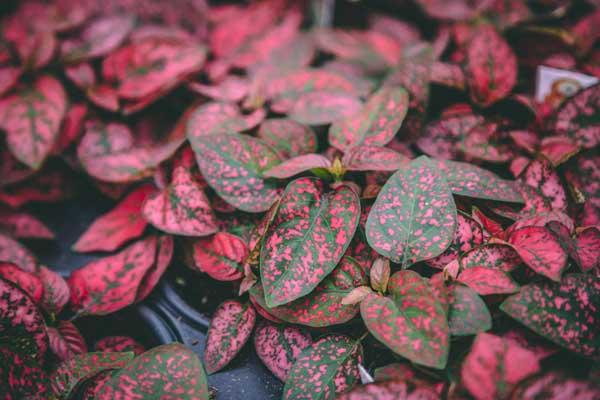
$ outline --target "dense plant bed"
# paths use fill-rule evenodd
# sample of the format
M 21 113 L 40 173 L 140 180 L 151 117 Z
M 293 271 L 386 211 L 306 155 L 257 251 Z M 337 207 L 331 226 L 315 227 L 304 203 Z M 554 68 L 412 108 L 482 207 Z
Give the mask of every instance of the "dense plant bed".
M 219 398 L 215 386 L 249 349 L 282 384 L 282 399 L 427 399 L 599 398 L 600 219 L 600 109 L 599 60 L 600 14 L 594 1 L 429 1 L 336 3 L 334 15 L 324 3 L 275 0 L 209 6 L 203 0 L 149 1 L 49 1 L 3 3 L 0 49 L 0 281 L 0 390 L 3 399 Z M 200 358 L 181 333 L 173 338 L 187 342 L 148 347 L 166 340 L 122 336 L 97 337 L 91 321 L 117 321 L 147 299 L 159 283 L 180 295 L 200 320 L 211 316 Z M 101 216 L 83 220 L 70 210 L 53 214 L 47 204 L 71 199 L 101 208 Z M 77 237 L 56 235 L 45 222 L 64 218 L 76 226 Z M 535 96 L 535 73 L 539 64 L 564 77 L 538 85 Z M 83 254 L 74 269 L 62 264 L 68 252 Z M 166 297 L 158 301 L 171 318 L 179 311 Z M 336 28 L 317 25 L 333 15 Z M 57 246 L 39 244 L 59 238 Z

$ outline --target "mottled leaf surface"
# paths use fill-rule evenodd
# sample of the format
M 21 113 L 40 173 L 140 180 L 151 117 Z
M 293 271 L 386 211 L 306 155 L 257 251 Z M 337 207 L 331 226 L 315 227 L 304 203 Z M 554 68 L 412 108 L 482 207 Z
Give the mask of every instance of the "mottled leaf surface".
M 337 397 L 338 400 L 368 400 L 372 399 L 383 400 L 434 400 L 439 399 L 439 394 L 429 388 L 416 386 L 407 382 L 397 381 L 387 381 L 383 382 L 379 382 L 358 386 L 349 392 Z
M 313 153 L 317 150 L 317 137 L 310 127 L 304 125 L 290 119 L 282 118 L 266 119 L 260 126 L 257 134 L 263 141 L 277 150 L 283 160 L 304 154 Z
M 466 286 L 456 284 L 449 288 L 449 299 L 450 303 L 448 313 L 448 323 L 451 335 L 461 336 L 466 335 L 471 335 L 486 331 L 492 328 L 492 319 L 489 311 L 485 303 L 477 293 L 472 289 Z
M 310 153 L 297 156 L 286 160 L 270 169 L 264 173 L 264 177 L 268 177 L 282 179 L 288 178 L 315 168 L 327 169 L 331 167 L 331 163 L 328 158 L 319 154 Z
M 15 265 L 27 272 L 35 272 L 37 269 L 37 261 L 31 252 L 24 246 L 10 237 L 1 233 L 0 234 L 0 262 L 7 262 Z
M 348 171 L 395 171 L 408 165 L 410 161 L 408 158 L 392 149 L 385 147 L 370 145 L 357 145 L 346 151 L 342 159 L 342 164 Z
M 60 321 L 56 327 L 48 327 L 47 330 L 49 338 L 49 345 L 51 350 L 59 360 L 63 361 L 73 357 L 73 356 L 87 352 L 87 346 L 84 338 L 77 327 L 70 321 L 66 320 L 64 321 Z
M 311 125 L 323 125 L 328 124 L 340 119 L 353 115 L 361 109 L 362 105 L 361 101 L 355 96 L 351 94 L 340 92 L 314 91 L 300 96 L 294 104 L 289 114 L 290 118 L 304 124 Z
M 492 268 L 481 266 L 475 266 L 465 269 L 460 272 L 457 280 L 473 289 L 480 295 L 503 294 L 511 294 L 516 292 L 519 290 L 519 286 L 511 277 L 508 273 L 496 268 Z
M 209 239 L 201 239 L 193 243 L 192 255 L 195 267 L 201 271 L 206 273 L 214 279 L 221 281 L 233 281 L 243 278 L 243 272 L 242 263 L 247 257 L 249 252 L 248 247 L 244 240 L 237 236 L 226 232 L 218 232 Z
M 144 346 L 138 342 L 134 339 L 128 336 L 109 336 L 99 339 L 94 345 L 94 351 L 103 352 L 131 352 L 136 356 L 143 353 L 145 350 Z

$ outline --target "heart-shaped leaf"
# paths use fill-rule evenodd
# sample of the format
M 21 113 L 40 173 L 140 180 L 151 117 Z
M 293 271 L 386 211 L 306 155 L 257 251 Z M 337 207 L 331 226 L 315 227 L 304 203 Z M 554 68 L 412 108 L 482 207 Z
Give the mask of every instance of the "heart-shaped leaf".
M 388 287 L 391 298 L 371 294 L 362 301 L 360 307 L 362 318 L 372 335 L 396 353 L 416 363 L 434 368 L 443 369 L 446 365 L 449 349 L 449 329 L 444 310 L 441 304 L 437 299 L 427 281 L 413 271 L 406 270 L 395 273 L 390 279 Z
M 94 345 L 94 351 L 101 352 L 131 352 L 136 356 L 145 352 L 144 346 L 131 337 L 125 336 L 107 336 L 97 341 Z
M 566 193 L 563 187 L 558 174 L 551 165 L 550 161 L 544 158 L 540 158 L 531 162 L 523 172 L 520 178 L 525 184 L 532 187 L 541 195 L 548 200 L 553 210 L 564 211 L 567 209 L 567 202 Z
M 249 339 L 255 324 L 256 318 L 256 313 L 253 307 L 249 303 L 243 304 L 235 300 L 227 300 L 219 305 L 212 317 L 208 331 L 204 356 L 207 372 L 211 374 L 220 370 L 226 366 L 238 353 Z
M 60 321 L 56 327 L 48 327 L 49 345 L 51 350 L 58 359 L 62 361 L 69 359 L 77 355 L 82 354 L 87 352 L 87 346 L 85 340 L 76 326 L 70 321 Z
M 201 271 L 206 273 L 214 279 L 221 281 L 234 281 L 243 278 L 243 271 L 242 264 L 248 256 L 248 247 L 244 241 L 238 236 L 225 232 L 219 232 L 209 239 L 200 239 L 193 243 L 193 256 L 194 266 Z
M 492 325 L 492 319 L 489 311 L 485 303 L 477 293 L 469 287 L 457 284 L 452 286 L 449 290 L 450 304 L 448 314 L 448 323 L 451 335 L 461 336 L 466 335 L 471 335 L 491 329 Z
M 522 287 L 519 293 L 511 296 L 501 304 L 500 309 L 530 329 L 557 344 L 578 354 L 595 359 L 600 359 L 600 339 L 595 328 L 598 324 L 598 309 L 600 309 L 600 282 L 593 275 L 579 274 L 571 274 L 565 276 L 560 283 L 548 282 L 533 283 Z
M 216 218 L 210 206 L 210 202 L 197 182 L 195 182 L 189 171 L 182 167 L 173 170 L 173 177 L 170 185 L 162 191 L 147 198 L 141 211 L 145 219 L 157 228 L 165 232 L 176 235 L 195 236 L 206 236 L 216 232 L 218 228 Z
M 479 333 L 476 338 L 469 353 L 465 359 L 461 369 L 462 382 L 475 399 L 480 400 L 494 398 L 505 398 L 519 382 L 539 371 L 540 367 L 536 355 L 532 352 L 519 346 L 516 342 L 486 333 Z
M 372 383 L 365 385 L 358 386 L 349 392 L 337 397 L 338 400 L 367 400 L 371 399 L 384 400 L 434 400 L 439 399 L 439 394 L 430 388 L 417 386 L 407 382 L 399 381 L 385 381 Z
M 361 101 L 354 95 L 342 92 L 314 91 L 300 96 L 294 104 L 289 114 L 290 118 L 304 124 L 311 125 L 323 125 L 328 124 L 340 119 L 353 115 L 361 109 L 362 105 Z
M 297 156 L 284 161 L 264 173 L 264 177 L 269 177 L 283 179 L 314 169 L 327 169 L 331 167 L 331 163 L 329 159 L 319 154 L 310 153 Z
M 317 137 L 312 129 L 293 120 L 281 118 L 276 119 L 266 119 L 260 126 L 258 132 L 258 137 L 262 138 L 264 142 L 277 150 L 281 158 L 284 159 L 295 157 L 304 154 L 317 152 Z
M 301 352 L 312 344 L 312 340 L 310 334 L 306 331 L 294 326 L 277 325 L 267 321 L 263 321 L 258 324 L 254 334 L 254 346 L 257 354 L 265 365 L 276 377 L 285 382 L 290 371 L 296 360 Z
M 67 98 L 63 88 L 59 81 L 48 75 L 43 75 L 34 82 L 33 86 L 20 90 L 19 92 L 0 101 L 0 125 L 6 132 L 7 144 L 12 154 L 20 161 L 33 169 L 39 169 L 52 149 L 58 137 L 60 127 L 67 108 Z
M 342 185 L 330 192 L 326 192 L 323 181 L 312 178 L 300 178 L 290 183 L 283 194 L 278 212 L 268 231 L 260 256 L 261 278 L 265 292 L 266 303 L 270 308 L 285 304 L 308 294 L 336 267 L 354 236 L 360 214 L 360 202 L 355 192 L 348 186 Z
M 519 291 L 519 285 L 512 279 L 508 273 L 496 268 L 490 268 L 482 266 L 475 266 L 462 270 L 459 274 L 457 280 L 471 288 L 481 295 L 504 294 L 511 294 Z
M 442 172 L 426 157 L 419 157 L 407 167 L 393 174 L 381 190 L 369 214 L 366 226 L 366 235 L 370 246 L 379 253 L 395 262 L 401 263 L 403 269 L 416 262 L 436 257 L 447 249 L 453 239 L 456 223 L 456 207 L 450 191 Z
M 209 400 L 209 390 L 204 370 L 200 361 L 195 353 L 184 345 L 177 343 L 172 343 L 159 346 L 152 349 L 135 358 L 122 368 L 114 373 L 111 378 L 102 385 L 96 396 L 96 400 L 105 400 L 123 398 L 155 398 L 166 399 L 183 398 L 203 400 Z
M 360 342 L 342 335 L 328 335 L 315 342 L 298 356 L 295 363 L 289 373 L 283 392 L 282 400 L 319 399 L 328 400 L 336 398 L 336 394 L 344 392 L 352 388 L 359 380 L 358 364 L 362 363 L 363 353 Z
M 78 252 L 107 251 L 114 251 L 130 240 L 138 238 L 144 231 L 147 225 L 147 221 L 142 216 L 142 206 L 146 198 L 155 190 L 152 185 L 146 184 L 139 187 L 130 193 L 122 200 L 110 211 L 97 218 L 87 229 L 72 247 L 72 249 Z
M 262 212 L 267 210 L 277 198 L 278 190 L 276 184 L 263 179 L 263 173 L 279 163 L 279 158 L 276 152 L 260 140 L 246 135 L 229 134 L 203 137 L 193 141 L 192 146 L 196 156 L 199 168 L 208 183 L 226 202 L 243 211 L 250 212 Z
M 407 91 L 401 87 L 385 87 L 374 93 L 368 100 L 361 111 L 347 118 L 339 120 L 332 124 L 329 130 L 329 144 L 343 151 L 357 145 L 369 145 L 384 146 L 391 141 L 401 126 L 407 111 L 409 98 Z

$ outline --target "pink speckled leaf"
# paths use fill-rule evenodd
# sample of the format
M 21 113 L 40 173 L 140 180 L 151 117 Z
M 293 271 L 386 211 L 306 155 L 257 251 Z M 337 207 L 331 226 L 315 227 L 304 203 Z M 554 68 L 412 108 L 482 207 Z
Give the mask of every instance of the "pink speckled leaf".
M 64 90 L 60 82 L 51 76 L 43 75 L 37 79 L 31 87 L 23 88 L 18 92 L 0 101 L 0 127 L 6 131 L 6 140 L 11 153 L 20 161 L 33 169 L 39 169 L 52 149 L 58 137 L 61 123 L 67 108 L 67 98 Z
M 253 128 L 264 119 L 265 114 L 264 110 L 259 109 L 252 114 L 246 116 L 241 114 L 237 106 L 233 104 L 221 102 L 210 102 L 197 107 L 190 115 L 186 128 L 186 133 L 189 141 L 194 147 L 197 140 L 201 140 L 203 136 L 220 135 L 241 132 Z
M 569 377 L 567 375 L 557 371 L 551 371 L 541 375 L 537 375 L 521 383 L 512 393 L 511 400 L 525 400 L 546 399 L 550 400 L 571 399 L 583 400 L 600 398 L 600 388 L 597 383 L 590 380 L 581 380 Z
M 460 264 L 463 269 L 471 268 L 477 266 L 482 266 L 488 268 L 496 268 L 508 272 L 512 271 L 521 263 L 521 259 L 518 253 L 509 245 L 496 243 L 488 243 L 473 249 L 464 254 L 460 259 Z
M 457 213 L 457 219 L 456 230 L 452 244 L 443 253 L 436 257 L 426 261 L 427 264 L 433 267 L 441 269 L 454 260 L 458 259 L 458 256 L 482 244 L 484 240 L 483 232 L 479 224 L 472 219 L 460 213 Z
M 396 353 L 407 358 L 415 363 L 438 369 L 443 369 L 447 361 L 450 344 L 449 339 L 450 334 L 445 311 L 437 298 L 428 282 L 417 273 L 410 270 L 403 270 L 393 274 L 387 287 L 391 297 L 385 297 L 372 294 L 368 296 L 362 301 L 360 306 L 362 318 L 370 332 L 380 341 Z
M 95 400 L 132 399 L 145 399 L 149 398 L 168 399 L 188 399 L 209 400 L 209 389 L 204 370 L 198 356 L 190 349 L 182 344 L 172 343 L 156 347 L 138 356 L 112 375 L 101 388 L 96 395 Z
M 135 239 L 142 235 L 147 225 L 147 221 L 143 217 L 141 212 L 144 201 L 155 190 L 152 185 L 146 184 L 139 187 L 130 193 L 122 200 L 110 211 L 97 218 L 86 230 L 78 240 L 71 248 L 78 252 L 107 251 L 114 251 L 130 240 Z
M 17 398 L 23 398 L 29 395 L 42 394 L 46 391 L 45 373 L 42 367 L 48 348 L 48 337 L 43 317 L 27 294 L 19 288 L 6 280 L 0 278 L 0 335 L 3 339 L 0 348 L 0 368 L 3 378 L 0 385 L 8 399 Z
M 40 266 L 37 273 L 41 280 L 44 287 L 43 294 L 40 304 L 41 308 L 42 308 L 49 313 L 58 314 L 68 302 L 70 297 L 70 290 L 68 284 L 62 276 L 56 272 L 44 266 Z
M 431 71 L 431 79 L 432 83 L 460 90 L 464 90 L 466 84 L 465 79 L 465 74 L 459 65 L 451 63 L 437 61 L 432 64 Z
M 262 212 L 268 210 L 278 196 L 278 188 L 275 183 L 263 179 L 263 173 L 279 163 L 280 159 L 277 153 L 259 139 L 245 135 L 233 134 L 224 134 L 213 136 L 205 136 L 192 141 L 192 147 L 196 155 L 199 168 L 207 182 L 226 202 L 243 211 L 250 212 Z
M 34 216 L 26 212 L 20 211 L 14 211 L 0 206 L 0 230 L 7 232 L 16 238 L 37 239 L 53 239 L 55 234 L 41 221 Z
M 417 138 L 416 145 L 426 154 L 437 159 L 449 160 L 458 158 L 460 154 L 458 150 L 458 145 L 470 131 L 474 127 L 483 122 L 483 117 L 473 114 L 469 109 L 469 112 L 452 115 L 446 117 L 428 124 L 425 128 L 422 135 Z
M 401 126 L 408 109 L 408 92 L 401 87 L 384 87 L 373 94 L 368 100 L 360 112 L 335 122 L 331 126 L 329 130 L 329 144 L 343 151 L 357 145 L 369 145 L 384 146 L 391 141 Z
M 477 27 L 473 30 L 471 39 L 466 50 L 466 58 L 465 73 L 472 100 L 479 105 L 488 106 L 509 95 L 515 85 L 517 76 L 517 61 L 514 53 L 509 45 L 496 30 L 493 26 L 484 24 Z
M 276 119 L 266 119 L 260 126 L 258 132 L 258 137 L 262 138 L 265 143 L 271 146 L 278 151 L 282 159 L 290 158 L 304 154 L 317 152 L 317 138 L 313 130 L 308 127 L 293 120 L 281 118 Z
M 460 336 L 471 335 L 486 331 L 492 328 L 492 318 L 486 304 L 474 290 L 466 286 L 455 284 L 448 289 L 450 303 L 448 313 L 448 323 L 451 335 Z
M 531 162 L 525 169 L 520 177 L 523 183 L 533 188 L 550 203 L 553 210 L 564 211 L 568 208 L 567 199 L 565 190 L 561 182 L 559 175 L 553 167 L 549 160 L 545 158 L 540 158 Z
M 316 327 L 323 327 L 345 323 L 353 318 L 358 312 L 358 304 L 346 305 L 341 301 L 356 288 L 368 284 L 367 271 L 355 260 L 350 257 L 346 256 L 340 262 L 329 276 L 324 279 L 311 293 L 293 302 L 272 308 L 267 306 L 262 286 L 258 284 L 254 285 L 250 291 L 252 300 L 257 303 L 269 313 L 279 319 L 287 322 Z
M 195 82 L 188 83 L 188 88 L 204 96 L 219 101 L 238 102 L 248 95 L 250 85 L 248 80 L 237 76 L 232 75 L 227 77 L 216 85 L 207 85 Z
M 266 304 L 270 307 L 285 304 L 308 294 L 335 268 L 352 240 L 360 215 L 360 202 L 355 192 L 348 186 L 342 185 L 331 191 L 326 191 L 324 181 L 312 178 L 300 178 L 290 183 L 283 194 L 278 213 L 268 231 L 260 256 L 261 278 L 265 291 Z
M 278 324 L 274 324 L 268 321 L 261 321 L 256 328 L 254 335 L 254 346 L 257 354 L 261 360 L 265 365 L 276 377 L 285 382 L 290 371 L 296 360 L 301 352 L 312 344 L 312 340 L 310 334 L 306 331 L 297 327 Z
M 0 234 L 0 262 L 12 263 L 24 271 L 33 273 L 37 271 L 38 267 L 37 261 L 31 252 L 24 246 L 10 237 L 1 233 Z
M 580 150 L 580 146 L 575 141 L 575 140 L 567 136 L 552 136 L 543 138 L 540 144 L 540 153 L 551 162 L 555 168 L 564 163 L 577 154 Z
M 562 273 L 567 266 L 567 254 L 557 239 L 547 228 L 542 227 L 531 226 L 518 229 L 512 232 L 508 241 L 527 265 L 537 273 L 545 276 L 555 281 L 560 281 Z
M 209 200 L 202 189 L 187 169 L 180 167 L 173 171 L 173 177 L 170 185 L 162 191 L 148 197 L 145 201 L 141 211 L 145 219 L 158 229 L 171 234 L 189 236 L 206 236 L 216 232 L 218 228 L 216 218 L 211 208 Z
M 269 177 L 283 179 L 317 168 L 323 169 L 327 169 L 331 167 L 331 163 L 328 158 L 319 154 L 310 153 L 297 156 L 286 160 L 270 169 L 264 173 L 264 177 Z
M 87 346 L 85 340 L 76 326 L 70 321 L 60 321 L 56 327 L 48 327 L 49 345 L 51 350 L 58 359 L 62 361 L 69 359 L 78 354 L 82 354 L 87 352 Z
M 243 271 L 242 264 L 248 256 L 249 250 L 246 242 L 239 237 L 233 234 L 225 232 L 218 232 L 211 238 L 197 240 L 193 245 L 192 255 L 195 267 L 201 271 L 206 273 L 214 279 L 221 281 L 233 281 L 241 279 L 244 276 Z
M 496 268 L 492 268 L 481 266 L 475 266 L 462 270 L 459 274 L 457 280 L 471 288 L 481 295 L 504 294 L 511 294 L 519 291 L 519 286 L 511 277 L 508 273 Z
M 453 240 L 456 223 L 456 207 L 450 190 L 442 172 L 426 157 L 419 157 L 406 167 L 391 176 L 380 192 L 369 214 L 366 226 L 366 236 L 371 247 L 379 253 L 406 268 L 416 262 L 436 257 L 445 251 Z
M 11 263 L 0 262 L 0 277 L 13 283 L 27 293 L 34 303 L 39 304 L 43 295 L 44 287 L 40 278 L 36 274 L 28 272 Z
M 480 333 L 476 338 L 469 353 L 465 359 L 461 369 L 462 383 L 476 400 L 489 400 L 501 398 L 506 398 L 518 383 L 539 371 L 540 367 L 536 355 L 532 352 L 519 346 L 516 342 L 486 333 Z
M 373 145 L 357 145 L 347 150 L 342 159 L 342 164 L 344 168 L 350 171 L 395 171 L 407 166 L 410 162 L 408 158 L 392 149 Z
M 501 310 L 530 329 L 555 343 L 576 353 L 596 360 L 600 359 L 600 337 L 597 333 L 598 319 L 600 307 L 600 281 L 592 275 L 580 274 L 568 274 L 558 283 L 546 281 L 527 285 L 522 287 L 520 292 L 506 299 L 500 306 Z
M 436 400 L 440 398 L 439 394 L 430 388 L 418 386 L 408 382 L 398 381 L 385 381 L 372 383 L 365 385 L 358 386 L 352 390 L 337 397 L 336 400 L 370 400 L 374 399 L 379 400 Z
M 304 124 L 311 125 L 324 125 L 352 115 L 358 112 L 363 105 L 357 96 L 351 94 L 340 92 L 314 91 L 301 95 L 295 102 L 289 114 L 290 118 Z
M 143 353 L 145 350 L 144 346 L 138 342 L 134 339 L 128 336 L 107 336 L 97 341 L 94 345 L 94 351 L 101 352 L 131 352 L 136 356 Z
M 575 248 L 581 265 L 581 269 L 586 272 L 590 271 L 597 272 L 600 268 L 600 230 L 596 227 L 588 227 L 578 232 L 575 242 Z
M 227 300 L 219 305 L 212 316 L 207 336 L 206 345 L 204 352 L 204 359 L 206 367 L 206 371 L 211 374 L 222 369 L 238 354 L 250 337 L 256 321 L 256 313 L 253 307 L 249 303 L 243 304 L 235 300 Z
M 297 358 L 296 362 L 290 371 L 283 391 L 282 400 L 309 400 L 314 399 L 333 400 L 337 394 L 347 391 L 359 382 L 359 375 L 358 364 L 362 363 L 363 351 L 360 342 L 345 336 L 337 335 L 329 335 L 323 337 L 304 350 Z

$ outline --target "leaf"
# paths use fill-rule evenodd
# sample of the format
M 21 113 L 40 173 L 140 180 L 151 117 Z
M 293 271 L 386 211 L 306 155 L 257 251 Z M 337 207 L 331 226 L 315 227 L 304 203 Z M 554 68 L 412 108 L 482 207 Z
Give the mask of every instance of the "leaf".
M 409 159 L 403 155 L 389 148 L 369 145 L 359 145 L 353 147 L 346 151 L 342 159 L 342 163 L 347 170 L 352 171 L 394 171 L 406 167 L 409 163 Z
M 525 184 L 533 188 L 546 199 L 549 201 L 553 210 L 566 211 L 567 207 L 567 200 L 565 191 L 560 180 L 559 176 L 547 159 L 541 158 L 531 162 L 523 172 L 520 178 Z
M 280 161 L 277 153 L 259 139 L 243 135 L 233 134 L 225 134 L 217 136 L 202 137 L 192 142 L 192 147 L 196 155 L 199 168 L 207 182 L 226 202 L 243 211 L 250 212 L 264 212 L 274 203 L 278 195 L 278 189 L 275 183 L 263 179 L 263 173 L 279 163 Z
M 564 163 L 577 154 L 580 150 L 580 146 L 572 139 L 566 136 L 554 136 L 543 138 L 540 144 L 540 153 L 551 162 L 551 163 L 555 168 Z
M 369 214 L 366 226 L 366 234 L 368 242 L 374 250 L 405 268 L 416 262 L 436 257 L 447 249 L 453 238 L 456 222 L 456 207 L 444 176 L 427 157 L 418 157 L 405 169 L 400 170 L 391 176 L 380 192 Z
M 432 64 L 431 71 L 431 82 L 435 84 L 441 85 L 463 91 L 466 85 L 464 72 L 459 65 L 437 61 Z
M 190 349 L 180 343 L 171 343 L 156 347 L 136 357 L 121 369 L 115 372 L 96 395 L 96 400 L 105 400 L 132 397 L 141 399 L 154 397 L 164 399 L 173 398 L 183 398 L 203 400 L 209 400 L 209 390 L 204 370 L 196 354 Z
M 293 176 L 316 168 L 327 169 L 332 165 L 328 158 L 319 154 L 314 154 L 304 154 L 286 160 L 270 169 L 264 173 L 264 177 L 268 177 L 282 179 L 288 178 Z
M 359 380 L 358 364 L 362 362 L 363 354 L 360 342 L 341 335 L 329 335 L 323 337 L 304 350 L 298 357 L 290 372 L 283 390 L 282 400 L 314 399 L 334 399 L 336 394 L 344 392 L 352 388 Z
M 221 281 L 233 281 L 241 279 L 243 275 L 242 263 L 247 258 L 249 250 L 245 242 L 237 236 L 226 232 L 219 232 L 209 239 L 200 239 L 193 243 L 193 256 L 194 266 L 201 271 L 206 273 L 214 279 Z
M 479 224 L 472 219 L 462 215 L 461 213 L 457 213 L 457 218 L 456 231 L 452 242 L 449 248 L 445 250 L 442 254 L 432 259 L 426 261 L 427 264 L 436 268 L 443 268 L 449 263 L 458 259 L 459 256 L 472 249 L 482 244 L 484 240 L 482 230 Z
M 141 211 L 145 219 L 158 229 L 171 234 L 189 236 L 206 236 L 216 232 L 218 228 L 216 218 L 210 206 L 210 202 L 199 185 L 193 178 L 188 170 L 183 167 L 179 167 L 173 171 L 172 183 L 162 191 L 149 196 L 145 201 Z
M 547 228 L 532 226 L 518 229 L 512 232 L 508 240 L 509 242 L 526 264 L 537 273 L 545 276 L 550 279 L 559 282 L 561 278 L 562 272 L 567 268 L 567 254 L 555 237 Z
M 371 267 L 370 274 L 370 279 L 371 287 L 376 291 L 383 293 L 387 293 L 387 287 L 390 276 L 390 263 L 388 259 L 382 258 L 381 257 L 376 259 L 373 263 Z
M 478 400 L 500 398 L 505 398 L 520 381 L 534 374 L 540 370 L 538 360 L 534 353 L 520 346 L 514 342 L 491 334 L 479 333 L 476 338 L 469 353 L 465 359 L 461 369 L 462 382 L 469 392 Z
M 45 373 L 42 366 L 48 347 L 48 337 L 43 317 L 27 294 L 19 288 L 5 280 L 0 278 L 0 335 L 3 339 L 0 348 L 0 363 L 3 379 L 0 386 L 3 390 L 8 390 L 8 398 L 12 398 L 11 394 L 19 398 L 25 397 L 29 395 L 42 394 L 46 392 Z
M 384 146 L 390 142 L 400 128 L 408 109 L 409 96 L 407 91 L 401 87 L 384 87 L 373 94 L 359 112 L 346 118 L 334 122 L 329 129 L 329 143 L 340 150 L 345 151 L 356 145 L 369 145 Z
M 147 221 L 142 217 L 142 206 L 149 195 L 155 191 L 153 185 L 146 184 L 137 188 L 131 192 L 124 198 L 110 211 L 95 219 L 73 246 L 72 249 L 78 252 L 107 251 L 113 251 L 119 248 L 125 243 L 142 235 L 147 225 Z
M 70 297 L 70 290 L 68 285 L 62 276 L 55 272 L 44 266 L 39 266 L 38 275 L 40 278 L 44 288 L 40 306 L 49 313 L 59 314 L 68 302 Z
M 473 114 L 470 110 L 466 113 L 460 113 L 456 115 L 451 115 L 428 124 L 421 135 L 416 140 L 416 146 L 426 154 L 437 159 L 449 160 L 458 158 L 460 155 L 458 145 L 472 129 L 484 121 L 484 117 Z
M 33 273 L 28 272 L 21 269 L 14 264 L 1 262 L 0 265 L 0 277 L 11 282 L 26 292 L 28 296 L 32 299 L 35 304 L 39 304 L 43 295 L 44 287 L 39 277 Z
M 323 279 L 333 271 L 351 242 L 355 232 L 360 214 L 360 202 L 356 194 L 350 187 L 342 185 L 329 192 L 325 192 L 324 182 L 314 178 L 300 178 L 290 183 L 283 194 L 278 212 L 268 231 L 260 256 L 261 281 L 265 290 L 265 298 L 267 306 L 272 307 L 288 303 L 312 292 Z
M 82 354 L 87 352 L 87 346 L 85 340 L 76 326 L 71 321 L 60 321 L 56 327 L 48 327 L 47 330 L 49 338 L 49 346 L 54 355 L 61 361 L 67 360 L 77 355 Z
M 378 382 L 357 386 L 352 390 L 337 397 L 338 400 L 367 400 L 371 399 L 384 400 L 434 400 L 439 399 L 439 394 L 427 387 L 420 387 L 407 382 L 399 381 L 387 381 L 383 382 Z
M 597 271 L 600 267 L 600 259 L 597 254 L 600 254 L 600 230 L 595 227 L 588 227 L 578 233 L 575 242 L 576 250 L 581 264 L 581 268 L 584 272 L 593 271 L 591 272 Z
M 516 182 L 502 179 L 496 175 L 486 170 L 469 163 L 439 160 L 437 163 L 438 168 L 443 171 L 451 191 L 455 194 L 480 199 L 500 201 L 515 203 L 523 203 L 523 199 L 520 193 Z
M 227 300 L 219 305 L 212 316 L 207 335 L 206 345 L 204 352 L 204 359 L 206 366 L 206 371 L 210 374 L 217 372 L 223 368 L 238 354 L 250 337 L 256 321 L 256 313 L 253 307 L 249 303 L 243 304 L 235 300 Z
M 341 92 L 315 91 L 301 95 L 294 104 L 289 114 L 290 118 L 304 124 L 311 125 L 325 125 L 354 114 L 360 110 L 362 106 L 361 101 L 354 95 Z
M 551 371 L 544 374 L 533 377 L 521 383 L 515 390 L 511 398 L 515 400 L 520 399 L 526 400 L 541 399 L 548 399 L 557 400 L 562 397 L 572 399 L 592 399 L 600 396 L 600 390 L 595 382 L 581 380 L 567 377 L 565 374 L 555 371 Z
M 268 321 L 261 321 L 256 328 L 254 335 L 254 346 L 257 354 L 266 367 L 281 381 L 285 382 L 291 369 L 301 352 L 312 344 L 312 339 L 308 332 L 297 327 L 274 324 Z
M 347 305 L 342 302 L 355 288 L 368 285 L 367 271 L 351 257 L 343 257 L 334 270 L 309 294 L 290 303 L 271 308 L 266 305 L 262 284 L 255 284 L 250 291 L 252 300 L 257 303 L 270 314 L 283 321 L 314 327 L 323 327 L 345 323 L 353 318 L 358 313 L 358 304 Z
M 508 96 L 515 85 L 517 76 L 517 61 L 514 53 L 508 44 L 491 25 L 480 25 L 473 30 L 472 37 L 466 49 L 466 60 L 465 71 L 466 81 L 470 91 L 471 98 L 476 104 L 486 107 Z
M 14 211 L 0 207 L 0 229 L 10 234 L 15 238 L 38 239 L 53 239 L 55 234 L 41 221 L 34 216 L 26 212 Z
M 437 299 L 427 281 L 414 271 L 405 270 L 396 272 L 390 279 L 388 289 L 391 297 L 384 297 L 372 294 L 366 297 L 360 304 L 361 315 L 369 331 L 378 340 L 383 343 L 397 354 L 407 358 L 415 363 L 434 368 L 443 369 L 446 365 L 449 349 L 449 331 L 446 315 L 441 304 Z
M 308 127 L 290 119 L 278 118 L 264 120 L 260 126 L 258 132 L 258 137 L 262 139 L 266 144 L 271 146 L 277 150 L 282 159 L 292 158 L 303 154 L 314 153 L 317 151 L 317 138 L 313 130 Z
M 215 85 L 206 85 L 196 82 L 192 82 L 188 83 L 187 87 L 192 90 L 204 96 L 218 101 L 231 102 L 238 102 L 244 99 L 248 95 L 250 84 L 248 80 L 234 75 L 231 75 L 222 80 L 222 81 Z
M 373 292 L 372 288 L 368 286 L 359 286 L 351 290 L 342 300 L 341 303 L 343 305 L 353 305 L 358 304 L 371 293 Z
M 600 309 L 600 282 L 594 276 L 583 274 L 568 274 L 558 283 L 545 281 L 531 284 L 522 287 L 520 292 L 506 299 L 500 306 L 502 311 L 538 334 L 567 349 L 578 354 L 598 360 L 600 356 L 600 338 L 594 328 L 598 322 L 598 309 Z
M 137 356 L 138 355 L 144 353 L 145 349 L 143 345 L 138 342 L 134 339 L 128 336 L 107 336 L 97 341 L 94 345 L 94 351 L 101 352 L 130 352 Z
M 37 261 L 31 252 L 27 248 L 11 238 L 1 233 L 0 234 L 0 262 L 4 262 L 14 264 L 24 271 L 32 273 L 37 271 L 38 267 Z
M 92 377 L 98 373 L 108 369 L 116 369 L 124 367 L 133 357 L 133 353 L 88 353 L 84 354 L 76 355 L 60 364 L 50 377 L 53 393 L 63 399 L 68 399 L 75 390 L 76 387 L 87 379 Z
M 60 126 L 67 109 L 67 98 L 64 90 L 59 81 L 48 75 L 41 75 L 31 87 L 22 89 L 17 93 L 3 99 L 0 103 L 0 127 L 6 131 L 6 139 L 8 147 L 16 159 L 33 169 L 39 169 L 52 149 L 58 137 Z
M 504 294 L 511 294 L 519 291 L 519 285 L 512 279 L 508 273 L 496 268 L 490 268 L 482 266 L 475 266 L 462 270 L 459 274 L 457 280 L 471 288 L 481 295 Z
M 496 268 L 506 272 L 510 272 L 516 268 L 521 264 L 521 259 L 518 253 L 510 246 L 506 244 L 494 243 L 486 243 L 467 252 L 460 259 L 460 265 L 463 270 L 477 266 L 482 266 L 488 268 Z
M 485 303 L 477 293 L 472 289 L 466 286 L 458 284 L 451 286 L 449 290 L 450 304 L 448 314 L 448 323 L 451 335 L 460 336 L 471 335 L 486 331 L 492 328 L 492 319 L 489 311 Z
M 242 132 L 251 129 L 260 123 L 264 118 L 265 114 L 264 110 L 260 109 L 247 116 L 241 114 L 238 108 L 233 104 L 221 102 L 209 102 L 194 109 L 191 113 L 187 122 L 186 129 L 186 134 L 191 145 L 194 147 L 197 140 L 202 140 L 203 136 L 223 135 Z

